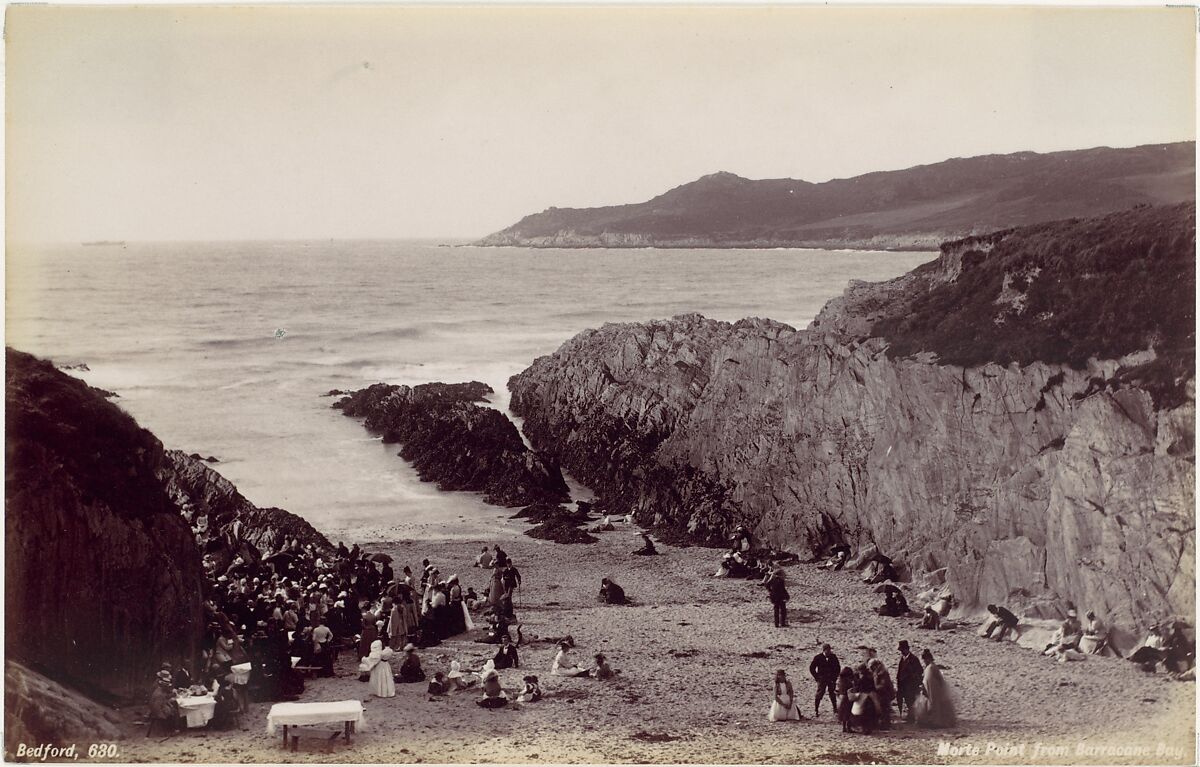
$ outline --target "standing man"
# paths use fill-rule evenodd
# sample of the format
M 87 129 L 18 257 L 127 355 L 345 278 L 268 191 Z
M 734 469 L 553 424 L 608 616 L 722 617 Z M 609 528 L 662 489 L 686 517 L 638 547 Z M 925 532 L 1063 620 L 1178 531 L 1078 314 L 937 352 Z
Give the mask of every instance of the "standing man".
M 814 708 L 815 715 L 819 717 L 819 707 L 823 697 L 827 693 L 835 714 L 837 709 L 835 690 L 838 677 L 841 670 L 840 662 L 829 644 L 823 644 L 821 652 L 814 657 L 810 665 L 810 674 L 817 683 L 817 689 Z
M 784 574 L 782 569 L 777 568 L 771 572 L 765 583 L 773 607 L 775 627 L 787 627 L 787 602 L 789 598 L 789 594 L 786 588 Z
M 896 673 L 896 703 L 898 713 L 904 713 L 906 722 L 913 722 L 914 713 L 912 708 L 921 689 L 923 677 L 923 668 L 918 658 L 911 654 L 908 640 L 901 640 L 898 645 L 900 656 Z

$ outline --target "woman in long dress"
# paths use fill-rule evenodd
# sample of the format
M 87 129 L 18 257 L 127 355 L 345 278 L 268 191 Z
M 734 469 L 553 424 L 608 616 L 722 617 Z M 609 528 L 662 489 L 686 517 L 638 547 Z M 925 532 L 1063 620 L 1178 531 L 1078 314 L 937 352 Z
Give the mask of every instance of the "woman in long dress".
M 791 682 L 787 679 L 785 671 L 781 669 L 775 673 L 773 699 L 768 717 L 769 721 L 774 722 L 792 720 L 801 720 L 801 716 L 795 701 L 793 688 Z
M 387 698 L 394 697 L 396 693 L 392 670 L 389 661 L 393 654 L 392 649 L 385 649 L 381 640 L 374 640 L 371 645 L 369 655 L 360 663 L 360 673 L 369 673 L 369 689 L 376 697 Z
M 916 703 L 916 721 L 919 726 L 929 728 L 943 728 L 956 726 L 956 717 L 950 689 L 936 663 L 930 650 L 925 649 L 920 656 L 925 665 L 922 696 Z

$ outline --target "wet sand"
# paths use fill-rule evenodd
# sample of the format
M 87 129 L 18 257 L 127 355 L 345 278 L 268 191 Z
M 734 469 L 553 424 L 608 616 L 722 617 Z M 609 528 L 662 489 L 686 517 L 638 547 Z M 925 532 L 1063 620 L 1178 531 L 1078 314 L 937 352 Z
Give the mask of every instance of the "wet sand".
M 936 632 L 914 630 L 910 619 L 878 617 L 870 609 L 883 600 L 853 572 L 829 573 L 804 564 L 787 567 L 791 626 L 775 629 L 765 591 L 754 582 L 713 578 L 719 551 L 659 545 L 660 557 L 628 556 L 639 544 L 630 529 L 601 534 L 597 545 L 557 545 L 514 534 L 511 522 L 495 538 L 515 560 L 524 578 L 515 603 L 527 643 L 520 648 L 521 667 L 500 672 L 505 690 L 514 693 L 526 673 L 538 674 L 546 697 L 538 702 L 489 711 L 476 706 L 477 689 L 431 698 L 424 684 L 398 684 L 396 698 L 376 699 L 358 679 L 353 651 L 343 652 L 336 678 L 309 680 L 302 701 L 359 699 L 365 703 L 367 727 L 349 746 L 340 741 L 328 749 L 306 740 L 297 754 L 281 750 L 282 737 L 265 734 L 268 703 L 252 704 L 239 729 L 226 732 L 191 731 L 165 740 L 147 739 L 133 721 L 140 710 L 127 710 L 129 736 L 120 743 L 119 761 L 220 762 L 543 762 L 892 763 L 1181 764 L 1194 762 L 1195 685 L 1144 673 L 1122 659 L 1095 657 L 1063 665 L 1011 643 L 998 644 L 977 638 L 972 627 Z M 860 660 L 857 644 L 875 645 L 894 678 L 897 640 L 907 637 L 915 652 L 930 647 L 958 696 L 959 725 L 952 730 L 930 731 L 905 727 L 870 735 L 844 734 L 825 700 L 819 719 L 812 716 L 815 686 L 806 669 L 822 642 L 829 642 L 843 662 Z M 482 594 L 488 575 L 470 566 L 483 543 L 455 540 L 369 545 L 396 557 L 395 570 L 429 557 L 445 577 L 455 573 Z M 602 650 L 621 674 L 610 682 L 549 676 L 554 646 L 530 638 L 573 634 L 580 663 Z M 448 668 L 450 658 L 477 670 L 495 649 L 463 636 L 419 652 L 426 673 Z M 772 673 L 786 668 L 806 720 L 768 723 Z M 635 602 L 635 606 L 605 606 L 595 600 L 601 577 L 612 576 Z

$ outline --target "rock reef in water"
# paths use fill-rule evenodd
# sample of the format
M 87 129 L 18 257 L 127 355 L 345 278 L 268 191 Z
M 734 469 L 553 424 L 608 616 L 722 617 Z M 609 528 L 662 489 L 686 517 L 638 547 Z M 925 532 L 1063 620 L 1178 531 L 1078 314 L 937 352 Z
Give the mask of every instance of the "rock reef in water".
M 500 411 L 478 405 L 493 390 L 485 384 L 472 382 L 463 384 L 425 384 L 414 387 L 377 384 L 354 393 L 332 405 L 348 416 L 364 418 L 365 428 L 382 436 L 384 442 L 401 444 L 400 456 L 411 462 L 422 480 L 435 482 L 442 491 L 460 490 L 482 492 L 486 503 L 509 507 L 526 506 L 539 502 L 556 503 L 568 500 L 570 494 L 558 467 L 527 448 L 514 424 Z
M 693 316 L 584 331 L 510 380 L 513 408 L 533 444 L 602 496 L 614 512 L 634 511 L 637 521 L 716 545 L 740 522 L 769 544 L 819 551 L 843 539 L 858 548 L 873 544 L 918 572 L 946 568 L 947 583 L 966 610 L 991 602 L 1022 604 L 1069 600 L 1129 629 L 1169 614 L 1192 615 L 1195 578 L 1194 519 L 1194 208 L 1187 206 L 1135 210 L 1095 220 L 1059 222 L 946 244 L 937 260 L 889 283 L 855 283 L 805 331 L 760 318 L 731 324 Z
M 237 539 L 251 544 L 263 555 L 278 551 L 288 538 L 295 538 L 302 546 L 311 545 L 318 551 L 329 551 L 333 548 L 328 539 L 303 518 L 279 508 L 259 508 L 243 497 L 234 485 L 206 464 L 204 460 L 177 450 L 164 451 L 165 467 L 160 479 L 176 507 L 194 521 L 202 516 L 206 517 L 210 537 L 229 531 L 232 525 L 237 525 Z

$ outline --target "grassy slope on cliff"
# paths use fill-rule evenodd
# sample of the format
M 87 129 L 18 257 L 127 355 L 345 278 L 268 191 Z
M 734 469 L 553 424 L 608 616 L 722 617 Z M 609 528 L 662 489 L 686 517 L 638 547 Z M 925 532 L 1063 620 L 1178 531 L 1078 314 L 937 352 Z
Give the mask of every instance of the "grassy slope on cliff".
M 942 363 L 972 366 L 989 362 L 1026 364 L 1037 361 L 1084 367 L 1089 357 L 1114 359 L 1153 346 L 1157 360 L 1122 373 L 1128 380 L 1148 386 L 1161 404 L 1176 404 L 1184 395 L 1184 382 L 1195 375 L 1195 209 L 1192 203 L 1168 207 L 1140 208 L 1095 219 L 1062 221 L 948 243 L 942 252 L 962 251 L 962 270 L 955 280 L 916 281 L 930 288 L 897 303 L 872 327 L 872 334 L 889 340 L 891 357 L 907 356 L 922 351 L 935 352 Z M 917 269 L 930 276 L 944 265 L 944 258 Z

